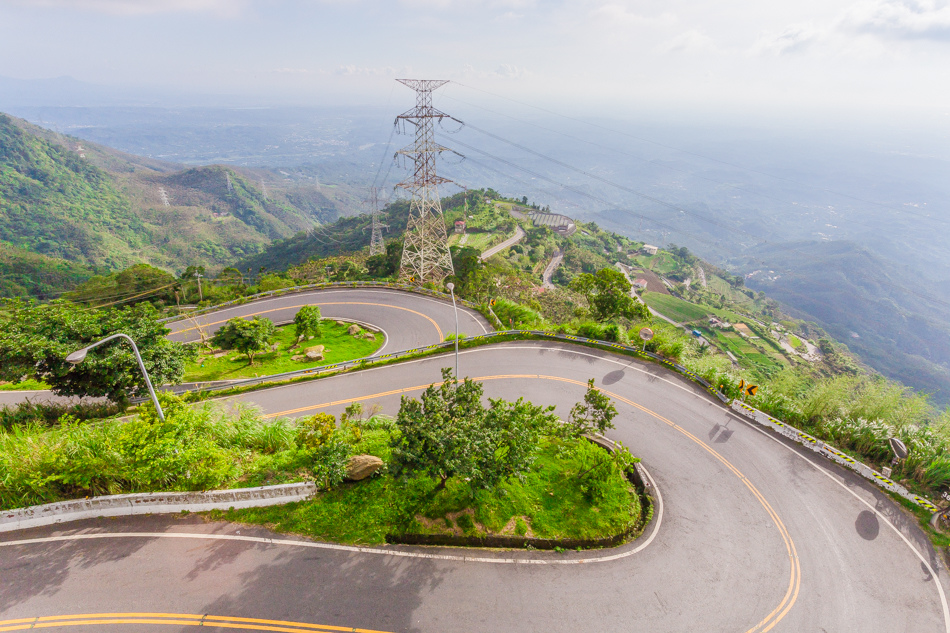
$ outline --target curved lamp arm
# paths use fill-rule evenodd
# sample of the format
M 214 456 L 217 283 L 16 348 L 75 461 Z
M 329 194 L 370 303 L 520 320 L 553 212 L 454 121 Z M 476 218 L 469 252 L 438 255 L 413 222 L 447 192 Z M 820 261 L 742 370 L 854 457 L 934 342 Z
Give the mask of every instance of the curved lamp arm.
M 126 335 L 121 333 L 117 333 L 94 343 L 86 347 L 71 353 L 65 359 L 69 364 L 76 365 L 84 361 L 88 352 L 98 346 L 118 338 L 128 341 L 132 348 L 139 367 L 145 380 L 145 382 L 159 418 L 162 422 L 166 422 L 164 415 L 138 349 L 133 339 Z

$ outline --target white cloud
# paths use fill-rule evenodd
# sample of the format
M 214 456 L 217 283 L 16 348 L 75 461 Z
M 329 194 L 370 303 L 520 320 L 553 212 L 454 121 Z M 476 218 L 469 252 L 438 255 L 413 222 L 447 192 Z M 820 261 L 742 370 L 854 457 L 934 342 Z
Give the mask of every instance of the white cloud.
M 335 72 L 339 75 L 356 76 L 378 76 L 387 77 L 408 76 L 412 75 L 412 69 L 408 67 L 397 68 L 389 66 L 379 67 L 363 67 L 352 65 L 344 65 L 337 68 Z
M 784 55 L 803 51 L 826 36 L 824 30 L 811 24 L 795 24 L 788 27 L 779 33 L 771 32 L 765 32 L 761 35 L 753 46 L 753 53 L 769 55 Z
M 460 75 L 468 78 L 491 79 L 522 79 L 530 76 L 530 73 L 525 68 L 506 63 L 502 63 L 494 70 L 490 71 L 480 70 L 471 65 L 466 65 Z
M 677 15 L 669 12 L 665 12 L 654 16 L 645 15 L 629 9 L 628 7 L 621 3 L 608 3 L 595 8 L 592 12 L 594 16 L 604 19 L 615 25 L 633 26 L 664 27 L 675 25 L 678 21 Z
M 246 0 L 11 0 L 15 4 L 35 8 L 42 8 L 46 7 L 130 16 L 166 13 L 198 12 L 214 14 L 227 17 L 232 17 L 242 13 L 246 5 Z
M 712 51 L 718 48 L 715 42 L 707 35 L 702 31 L 698 29 L 690 29 L 674 37 L 665 44 L 660 47 L 661 52 L 668 53 L 685 53 L 699 51 Z
M 950 42 L 950 2 L 934 0 L 874 0 L 853 5 L 841 20 L 841 27 L 863 33 L 869 33 L 901 39 L 928 39 Z

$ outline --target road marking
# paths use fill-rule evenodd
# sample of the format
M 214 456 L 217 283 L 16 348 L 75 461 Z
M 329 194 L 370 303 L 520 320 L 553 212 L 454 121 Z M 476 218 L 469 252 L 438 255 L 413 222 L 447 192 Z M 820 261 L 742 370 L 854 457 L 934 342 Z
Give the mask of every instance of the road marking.
M 323 633 L 343 631 L 357 633 L 386 633 L 374 630 L 286 621 L 251 618 L 204 615 L 161 613 L 97 613 L 90 614 L 47 616 L 0 621 L 0 632 L 72 626 L 85 626 L 113 624 L 159 624 L 184 626 L 205 626 L 260 631 L 274 631 L 290 633 L 312 632 Z
M 744 423 L 756 431 L 767 437 L 806 462 L 822 474 L 853 496 L 862 504 L 868 508 L 882 521 L 892 529 L 922 563 L 926 568 L 935 582 L 941 604 L 945 625 L 946 632 L 950 633 L 950 608 L 939 576 L 926 558 L 894 524 L 874 506 L 860 496 L 826 469 L 770 434 L 748 420 L 730 413 L 731 417 Z
M 471 563 L 551 565 L 565 565 L 586 564 L 615 561 L 637 554 L 651 544 L 658 534 L 664 516 L 664 502 L 657 483 L 647 469 L 640 464 L 656 496 L 657 509 L 654 514 L 655 520 L 649 537 L 637 546 L 609 555 L 587 558 L 496 558 L 427 553 L 429 552 L 342 545 L 331 543 L 224 534 L 174 533 L 163 532 L 151 533 L 140 532 L 126 533 L 87 533 L 0 542 L 0 547 L 86 540 L 133 538 L 233 541 L 282 546 L 310 548 L 409 558 Z
M 782 600 L 775 609 L 747 633 L 765 633 L 773 628 L 788 612 L 797 600 L 801 582 L 801 569 L 796 547 L 782 520 L 762 494 L 758 490 L 742 473 L 723 456 L 695 435 L 670 420 L 647 408 L 624 397 L 602 388 L 596 388 L 601 392 L 649 415 L 663 422 L 700 446 L 732 472 L 750 491 L 763 507 L 777 528 L 785 545 L 790 567 L 789 586 Z M 430 385 L 421 385 L 310 406 L 267 415 L 266 419 L 360 401 L 374 399 L 392 395 L 424 390 Z M 477 382 L 485 382 L 493 380 L 532 379 L 558 381 L 585 387 L 588 383 L 562 377 L 533 374 L 511 374 L 505 375 L 482 376 L 471 379 Z M 434 382 L 433 386 L 441 386 L 443 382 Z
M 297 309 L 310 305 L 326 306 L 347 305 L 365 305 L 389 308 L 406 311 L 427 319 L 437 330 L 440 341 L 444 340 L 444 335 L 438 324 L 429 316 L 417 311 L 408 308 L 386 304 L 367 302 L 319 302 L 274 308 L 243 315 L 235 318 L 246 318 L 270 313 L 278 311 Z M 175 331 L 171 334 L 181 334 L 204 327 L 225 323 L 228 319 L 204 323 L 199 326 L 195 326 Z M 333 320 L 331 316 L 327 320 Z

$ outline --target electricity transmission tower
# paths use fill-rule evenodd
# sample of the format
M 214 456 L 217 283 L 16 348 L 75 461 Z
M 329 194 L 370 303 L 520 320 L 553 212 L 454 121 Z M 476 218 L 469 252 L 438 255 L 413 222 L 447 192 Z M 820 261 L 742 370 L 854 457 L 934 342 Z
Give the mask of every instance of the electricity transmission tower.
M 159 189 L 160 197 L 164 207 L 171 207 L 170 202 L 166 190 L 160 186 Z
M 370 248 L 370 256 L 381 254 L 385 253 L 385 247 L 381 229 L 383 225 L 380 222 L 380 217 L 377 190 L 374 186 L 371 194 L 372 210 L 372 234 Z
M 231 178 L 229 173 L 227 171 L 226 173 L 227 185 L 227 189 L 229 193 L 233 193 L 233 186 Z
M 262 177 L 260 181 L 261 191 L 263 196 L 265 200 L 265 201 L 269 201 L 268 194 L 265 182 L 263 178 Z
M 409 123 L 415 126 L 415 142 L 396 153 L 411 157 L 413 161 L 413 172 L 411 177 L 397 185 L 411 192 L 410 208 L 401 263 L 400 277 L 415 284 L 430 282 L 441 284 L 445 277 L 455 272 L 447 243 L 447 235 L 437 186 L 451 181 L 436 175 L 436 158 L 442 152 L 451 150 L 436 143 L 434 137 L 434 122 L 447 118 L 462 123 L 456 119 L 432 107 L 432 92 L 448 82 L 444 80 L 428 80 L 396 79 L 416 92 L 416 106 L 396 118 L 394 125 Z

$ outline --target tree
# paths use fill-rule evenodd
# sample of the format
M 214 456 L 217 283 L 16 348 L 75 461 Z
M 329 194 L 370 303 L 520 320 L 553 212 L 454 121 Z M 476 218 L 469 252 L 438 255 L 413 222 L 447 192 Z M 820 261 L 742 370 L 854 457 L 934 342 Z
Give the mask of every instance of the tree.
M 255 316 L 251 319 L 235 318 L 228 321 L 218 330 L 212 338 L 213 343 L 223 348 L 237 351 L 247 355 L 249 361 L 249 365 L 253 364 L 254 354 L 265 350 L 276 335 L 276 328 L 270 319 Z
M 294 346 L 296 346 L 300 341 L 309 336 L 317 337 L 321 336 L 321 330 L 320 326 L 321 314 L 319 307 L 314 305 L 307 305 L 300 308 L 294 318 L 295 330 L 297 341 Z
M 492 399 L 488 410 L 482 403 L 483 387 L 467 378 L 459 384 L 449 369 L 444 369 L 442 385 L 430 385 L 418 400 L 403 397 L 395 423 L 398 430 L 393 439 L 391 466 L 396 475 L 422 474 L 438 480 L 437 489 L 443 489 L 449 479 L 456 476 L 468 478 L 473 489 L 494 487 L 507 478 L 521 475 L 532 463 L 540 435 L 553 427 L 556 421 L 552 407 L 544 409 L 521 399 L 514 403 Z
M 176 284 L 176 279 L 165 271 L 146 264 L 137 264 L 122 271 L 103 276 L 94 276 L 64 296 L 72 301 L 98 305 L 110 305 L 118 303 L 129 305 L 140 302 L 173 301 Z
M 375 255 L 367 258 L 366 263 L 368 273 L 371 277 L 378 278 L 383 278 L 392 276 L 399 268 L 401 260 L 403 245 L 401 241 L 395 240 L 391 240 L 386 243 L 386 253 Z
M 592 314 L 597 321 L 603 321 L 618 317 L 649 319 L 649 313 L 645 305 L 638 302 L 630 295 L 631 285 L 621 272 L 610 268 L 604 268 L 594 274 L 582 273 L 576 276 L 570 283 L 570 288 L 586 296 Z
M 588 382 L 588 387 L 583 400 L 575 404 L 571 410 L 566 428 L 569 434 L 578 437 L 584 435 L 596 433 L 604 433 L 607 429 L 614 428 L 612 420 L 618 413 L 609 396 L 605 394 L 594 386 L 594 381 L 592 377 Z
M 179 383 L 184 373 L 185 363 L 194 357 L 195 348 L 167 340 L 169 329 L 157 321 L 159 314 L 149 303 L 143 303 L 132 307 L 90 310 L 62 300 L 43 305 L 17 300 L 5 301 L 0 312 L 0 379 L 16 382 L 27 376 L 46 382 L 57 395 L 103 397 L 124 406 L 131 397 L 147 395 L 144 379 L 128 344 L 117 341 L 109 343 L 89 353 L 85 361 L 75 366 L 65 362 L 65 357 L 70 353 L 115 333 L 124 333 L 135 341 L 153 383 L 158 385 Z
M 232 267 L 226 267 L 221 271 L 217 277 L 217 279 L 225 285 L 232 286 L 244 286 L 244 278 L 239 269 Z

